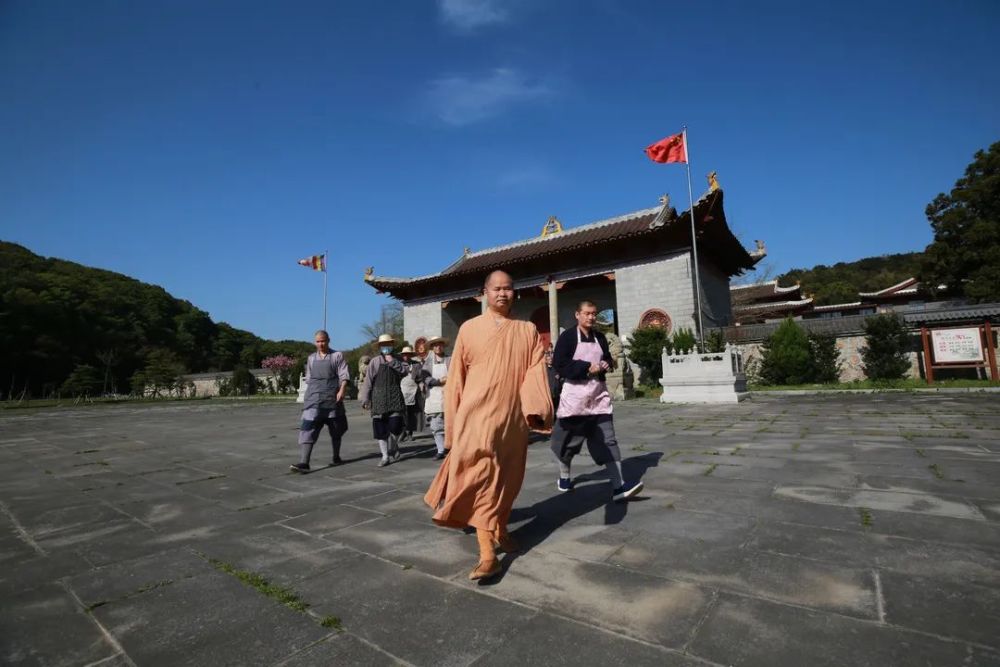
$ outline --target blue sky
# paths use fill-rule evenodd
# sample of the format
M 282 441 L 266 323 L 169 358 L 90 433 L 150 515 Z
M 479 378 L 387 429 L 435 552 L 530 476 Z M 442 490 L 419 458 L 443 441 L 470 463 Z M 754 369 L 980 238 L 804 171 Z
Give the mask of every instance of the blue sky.
M 421 275 L 442 269 L 462 253 L 537 235 L 550 214 L 571 227 L 653 205 L 667 191 L 678 209 L 688 208 L 683 167 L 648 162 L 642 147 L 689 125 L 695 196 L 705 189 L 705 172 L 718 170 L 731 226 L 747 247 L 764 238 L 771 272 L 923 248 L 932 238 L 923 207 L 959 177 L 975 151 L 1000 139 L 1000 75 L 994 46 L 1000 42 L 1000 2 L 712 2 L 541 0 L 302 2 L 7 0 L 0 5 L 0 237 L 38 253 L 109 269 L 158 285 L 208 311 L 213 318 L 270 338 L 308 339 L 321 320 L 322 279 L 294 262 L 329 248 L 331 332 L 335 347 L 361 343 L 360 325 L 376 319 L 383 299 L 362 283 L 363 268 L 373 265 L 379 275 Z

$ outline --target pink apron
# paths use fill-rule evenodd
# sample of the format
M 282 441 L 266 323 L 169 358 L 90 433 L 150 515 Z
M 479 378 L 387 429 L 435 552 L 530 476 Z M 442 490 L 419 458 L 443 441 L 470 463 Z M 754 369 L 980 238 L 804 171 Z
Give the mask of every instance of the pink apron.
M 565 381 L 561 391 L 557 413 L 558 418 L 577 416 L 611 414 L 612 410 L 611 399 L 605 382 L 595 378 L 589 378 L 584 381 Z M 595 338 L 593 342 L 582 342 L 579 328 L 577 328 L 577 346 L 573 357 L 573 361 L 585 361 L 591 364 L 599 364 L 603 356 L 603 352 L 600 345 Z

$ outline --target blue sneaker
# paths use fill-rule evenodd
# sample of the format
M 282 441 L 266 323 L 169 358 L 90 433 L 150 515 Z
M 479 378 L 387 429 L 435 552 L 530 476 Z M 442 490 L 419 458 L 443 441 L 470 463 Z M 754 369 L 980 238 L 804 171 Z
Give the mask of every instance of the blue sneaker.
M 561 492 L 568 492 L 573 490 L 574 484 L 572 480 L 568 478 L 559 478 L 557 482 L 557 490 Z
M 627 483 L 613 491 L 613 500 L 617 502 L 628 500 L 640 492 L 643 488 L 643 482 L 639 481 L 631 484 Z

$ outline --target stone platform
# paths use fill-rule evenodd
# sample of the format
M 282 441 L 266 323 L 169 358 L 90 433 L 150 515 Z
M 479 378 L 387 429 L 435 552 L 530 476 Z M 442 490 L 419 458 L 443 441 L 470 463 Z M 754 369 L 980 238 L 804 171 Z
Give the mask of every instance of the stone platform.
M 555 492 L 555 468 L 544 442 L 531 446 L 525 483 L 512 519 L 524 552 L 505 557 L 503 576 L 482 586 L 465 579 L 476 558 L 475 537 L 433 526 L 421 497 L 436 469 L 429 436 L 404 444 L 406 458 L 379 470 L 369 423 L 352 403 L 344 466 L 298 475 L 287 472 L 294 459 L 298 408 L 294 403 L 195 402 L 0 413 L 0 663 L 19 665 L 678 665 L 1000 665 L 1000 402 L 996 395 L 877 395 L 764 398 L 720 406 L 666 406 L 642 400 L 615 405 L 627 476 L 644 476 L 643 497 L 626 505 L 611 504 L 604 472 L 582 456 L 575 468 L 579 489 L 566 495 Z M 329 458 L 329 444 L 319 443 L 314 464 Z

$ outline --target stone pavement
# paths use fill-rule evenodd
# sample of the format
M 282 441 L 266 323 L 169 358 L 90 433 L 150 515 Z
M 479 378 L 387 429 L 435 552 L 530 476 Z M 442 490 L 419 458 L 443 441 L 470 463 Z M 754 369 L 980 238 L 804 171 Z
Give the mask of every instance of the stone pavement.
M 352 404 L 345 465 L 296 476 L 286 469 L 295 460 L 298 407 L 292 403 L 199 402 L 6 412 L 0 422 L 0 663 L 59 665 L 590 665 L 1000 665 L 1000 404 L 994 394 L 761 397 L 738 405 L 669 407 L 641 400 L 615 406 L 627 475 L 643 475 L 647 487 L 640 500 L 613 505 L 603 471 L 583 456 L 574 470 L 580 487 L 568 495 L 554 491 L 555 465 L 541 442 L 529 450 L 527 477 L 512 518 L 524 552 L 506 557 L 504 575 L 483 586 L 466 580 L 476 558 L 475 536 L 433 527 L 421 498 L 435 470 L 429 438 L 419 438 L 401 462 L 379 470 L 369 423 Z M 314 463 L 328 460 L 329 445 L 321 441 Z M 298 595 L 297 610 L 274 598 Z

